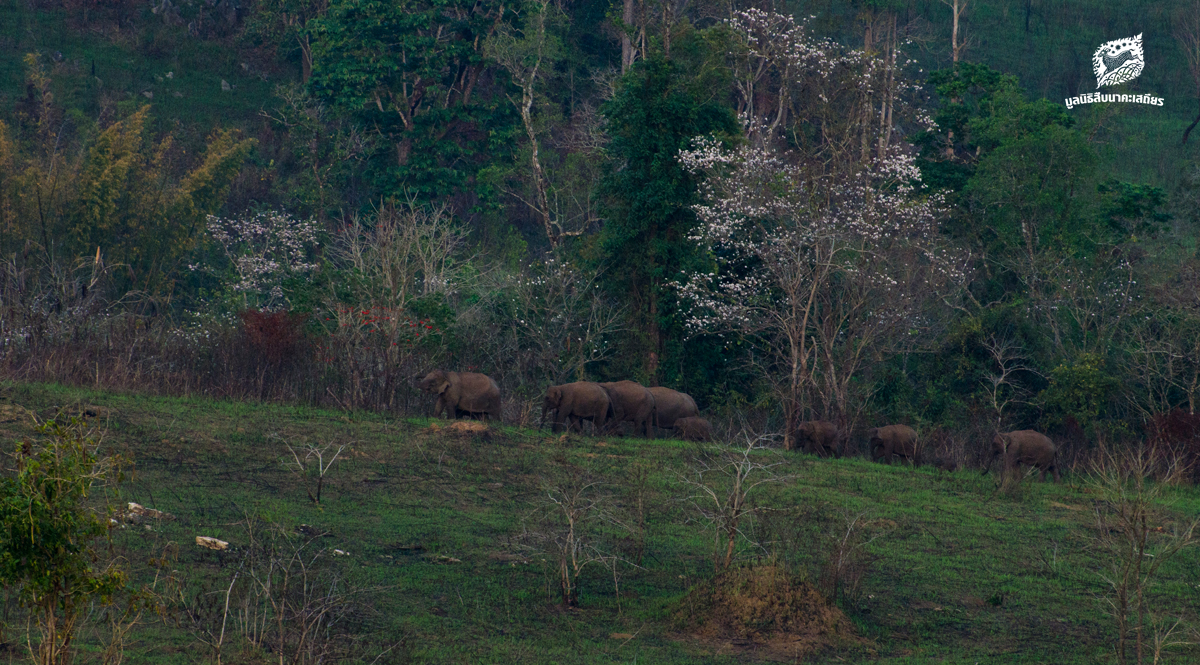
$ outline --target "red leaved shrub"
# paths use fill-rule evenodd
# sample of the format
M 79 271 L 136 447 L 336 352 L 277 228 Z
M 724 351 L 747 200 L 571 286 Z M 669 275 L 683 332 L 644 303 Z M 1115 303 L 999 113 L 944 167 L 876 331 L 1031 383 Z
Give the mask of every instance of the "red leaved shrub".
M 303 347 L 304 337 L 303 328 L 307 318 L 305 314 L 280 311 L 271 312 L 247 309 L 238 314 L 242 322 L 242 331 L 249 346 L 259 357 L 276 366 L 292 361 L 298 357 Z

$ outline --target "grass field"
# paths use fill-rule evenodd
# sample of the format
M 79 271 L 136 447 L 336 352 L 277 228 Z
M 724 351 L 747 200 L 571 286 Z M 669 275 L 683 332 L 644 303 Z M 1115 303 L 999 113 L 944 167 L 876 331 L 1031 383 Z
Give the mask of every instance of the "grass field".
M 366 657 L 390 648 L 382 662 L 451 663 L 628 663 L 748 662 L 765 656 L 746 641 L 697 638 L 680 619 L 687 590 L 712 578 L 712 540 L 687 497 L 696 460 L 716 458 L 702 446 L 674 441 L 579 437 L 502 427 L 483 434 L 453 432 L 435 421 L 281 406 L 113 394 L 47 385 L 4 384 L 0 403 L 20 404 L 46 417 L 61 407 L 100 406 L 104 446 L 133 458 L 137 470 L 123 487 L 122 498 L 176 516 L 114 531 L 114 546 L 145 583 L 150 559 L 177 550 L 169 566 L 181 581 L 180 604 L 172 621 L 147 620 L 133 631 L 127 655 L 133 663 L 199 662 L 211 653 L 200 639 L 221 620 L 221 606 L 234 574 L 248 578 L 264 542 L 305 547 L 324 581 L 337 580 L 346 626 Z M 764 558 L 819 583 L 821 563 L 849 517 L 860 516 L 859 582 L 840 601 L 862 639 L 829 646 L 796 662 L 971 663 L 1091 663 L 1112 661 L 1113 622 L 1104 612 L 1106 554 L 1097 545 L 1092 489 L 1079 474 L 1069 474 L 1060 486 L 1027 481 L 1014 492 L 998 492 L 995 476 L 877 465 L 860 459 L 820 460 L 805 455 L 763 451 L 755 456 L 783 479 L 750 494 L 763 513 L 744 531 L 767 548 L 739 547 L 743 563 Z M 544 534 L 564 534 L 547 498 L 584 486 L 598 507 L 578 530 L 582 542 L 625 561 L 617 564 L 618 595 L 611 567 L 597 564 L 583 570 L 579 607 L 562 610 L 555 567 Z M 1165 564 L 1152 594 L 1157 613 L 1196 620 L 1198 550 L 1189 549 Z M 310 500 L 316 482 L 285 465 L 306 443 L 349 445 L 327 473 L 319 506 Z M 1200 507 L 1200 492 L 1178 487 L 1153 518 L 1168 529 Z M 271 654 L 250 646 L 229 618 L 223 662 L 267 662 Z M 217 553 L 194 545 L 197 534 L 227 540 L 233 549 Z M 32 435 L 21 422 L 0 425 L 7 441 Z M 1189 646 L 1164 662 L 1195 662 L 1200 650 Z M 8 642 L 23 630 L 8 607 Z M 20 650 L 11 645 L 3 654 L 19 659 Z

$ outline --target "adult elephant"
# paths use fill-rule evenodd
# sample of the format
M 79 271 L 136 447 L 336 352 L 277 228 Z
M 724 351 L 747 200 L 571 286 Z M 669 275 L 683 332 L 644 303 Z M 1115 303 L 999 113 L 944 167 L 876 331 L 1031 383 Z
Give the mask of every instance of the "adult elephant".
M 993 451 L 982 473 L 987 474 L 997 457 L 1003 457 L 1005 471 L 1024 465 L 1040 470 L 1044 482 L 1048 473 L 1052 473 L 1055 483 L 1061 480 L 1060 474 L 1056 461 L 1056 449 L 1052 441 L 1044 435 L 1034 430 L 1021 430 L 1004 433 L 997 433 L 993 439 Z
M 444 411 L 448 418 L 457 418 L 464 414 L 499 419 L 501 415 L 500 389 L 495 381 L 486 375 L 478 373 L 434 370 L 417 381 L 417 386 L 420 390 L 439 396 L 432 416 L 439 417 Z
M 685 441 L 705 442 L 712 441 L 714 437 L 710 423 L 704 418 L 692 416 L 675 420 L 675 431 L 678 438 Z
M 867 432 L 869 440 L 872 459 L 877 461 L 882 459 L 886 464 L 891 464 L 894 457 L 899 457 L 914 465 L 918 463 L 918 457 L 917 432 L 912 428 L 905 425 L 889 425 L 883 427 L 873 428 Z
M 692 397 L 685 393 L 662 387 L 653 387 L 648 389 L 655 399 L 656 407 L 655 423 L 657 427 L 668 429 L 674 429 L 677 420 L 689 417 L 694 417 L 699 415 L 698 409 Z
M 839 444 L 840 434 L 839 430 L 834 423 L 822 420 L 804 421 L 796 426 L 795 447 L 820 457 L 841 456 L 841 452 Z
M 654 438 L 653 428 L 656 405 L 654 396 L 647 388 L 636 382 L 628 380 L 598 384 L 608 393 L 612 406 L 612 418 L 610 426 L 618 426 L 622 422 L 633 422 L 633 435 L 641 433 L 648 438 Z
M 612 404 L 608 393 L 600 384 L 592 382 L 574 382 L 574 383 L 551 386 L 547 390 L 544 400 L 542 422 L 550 411 L 555 411 L 552 431 L 558 433 L 568 419 L 570 428 L 582 433 L 582 420 L 591 420 L 597 432 L 601 431 L 612 410 Z

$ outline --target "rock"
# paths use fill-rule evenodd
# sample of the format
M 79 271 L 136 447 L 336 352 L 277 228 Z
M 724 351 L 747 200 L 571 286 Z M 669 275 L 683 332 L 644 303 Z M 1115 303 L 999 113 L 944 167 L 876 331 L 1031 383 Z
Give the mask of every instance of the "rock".
M 349 552 L 338 549 L 333 549 L 332 552 L 334 556 L 350 556 Z
M 151 91 L 144 91 L 143 90 L 142 95 L 148 99 L 153 99 L 153 92 Z
M 36 424 L 36 419 L 33 412 L 18 405 L 0 404 L 0 423 L 24 422 L 28 424 Z
M 224 550 L 228 549 L 229 543 L 215 538 L 202 536 L 196 536 L 196 544 L 202 547 L 213 550 Z
M 165 74 L 165 78 L 168 79 L 173 79 L 173 70 L 172 72 L 168 72 Z
M 430 561 L 440 564 L 450 564 L 461 563 L 460 559 L 439 554 L 428 556 Z
M 165 512 L 153 509 L 146 508 L 134 502 L 128 502 L 128 508 L 129 514 L 152 519 L 156 519 L 175 520 L 174 516 Z
M 232 90 L 231 86 L 226 80 L 222 79 L 221 82 L 221 90 L 227 92 Z

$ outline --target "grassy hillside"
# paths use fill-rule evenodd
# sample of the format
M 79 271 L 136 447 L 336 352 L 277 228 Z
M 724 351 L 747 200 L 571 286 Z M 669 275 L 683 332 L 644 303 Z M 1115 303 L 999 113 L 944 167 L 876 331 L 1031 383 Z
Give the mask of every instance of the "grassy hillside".
M 84 23 L 78 13 L 57 9 L 30 9 L 25 2 L 0 2 L 0 103 L 9 108 L 26 95 L 24 55 L 38 52 L 53 77 L 56 102 L 66 108 L 79 109 L 93 119 L 101 114 L 102 107 L 125 104 L 135 108 L 149 103 L 161 128 L 202 138 L 215 127 L 254 127 L 261 108 L 273 105 L 273 88 L 291 73 L 279 71 L 230 46 L 229 41 L 188 36 L 186 27 L 167 25 L 146 6 L 126 17 L 118 26 L 110 20 L 96 19 Z M 230 85 L 229 91 L 222 88 L 222 79 Z
M 61 407 L 95 405 L 106 448 L 130 456 L 137 466 L 121 497 L 176 516 L 115 530 L 114 546 L 146 582 L 153 559 L 164 555 L 182 583 L 182 599 L 167 622 L 147 621 L 133 631 L 128 654 L 133 663 L 197 662 L 205 652 L 200 637 L 219 626 L 222 604 L 235 574 L 244 580 L 273 542 L 305 547 L 314 579 L 337 580 L 346 602 L 344 627 L 359 639 L 364 656 L 391 648 L 383 662 L 484 663 L 746 662 L 787 652 L 737 640 L 701 639 L 687 625 L 686 591 L 711 577 L 711 543 L 684 483 L 701 460 L 716 461 L 711 448 L 679 442 L 569 436 L 503 427 L 484 433 L 453 433 L 444 422 L 278 406 L 109 394 L 46 385 L 4 384 L 0 402 L 23 405 L 46 417 Z M 785 479 L 750 495 L 765 512 L 744 530 L 765 548 L 741 547 L 743 563 L 765 558 L 818 584 L 831 548 L 855 516 L 861 552 L 853 556 L 842 603 L 862 641 L 848 640 L 809 655 L 803 662 L 958 663 L 1095 663 L 1110 660 L 1113 624 L 1103 611 L 1108 588 L 1100 575 L 1112 561 L 1097 547 L 1093 489 L 1076 473 L 1059 485 L 1027 482 L 1014 492 L 998 492 L 994 475 L 882 466 L 859 459 L 824 460 L 764 450 L 755 457 Z M 618 558 L 618 596 L 612 570 L 596 564 L 583 571 L 579 608 L 563 610 L 545 535 L 563 534 L 548 499 L 590 483 L 587 495 L 600 503 L 584 540 Z M 1153 593 L 1157 612 L 1194 621 L 1200 551 L 1192 548 L 1165 565 Z M 316 481 L 289 470 L 287 464 L 306 443 L 349 445 L 327 474 L 319 506 L 310 500 Z M 235 634 L 239 603 L 249 587 L 235 586 L 223 662 L 260 662 L 270 656 Z M 1152 518 L 1168 530 L 1200 508 L 1200 491 L 1178 487 Z M 15 659 L 21 627 L 11 606 L 6 609 L 8 656 Z M 194 545 L 197 534 L 226 539 L 234 549 L 217 553 Z M 26 424 L 0 424 L 4 441 L 31 436 Z M 1166 662 L 1196 662 L 1200 649 L 1177 651 Z

